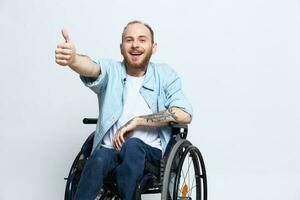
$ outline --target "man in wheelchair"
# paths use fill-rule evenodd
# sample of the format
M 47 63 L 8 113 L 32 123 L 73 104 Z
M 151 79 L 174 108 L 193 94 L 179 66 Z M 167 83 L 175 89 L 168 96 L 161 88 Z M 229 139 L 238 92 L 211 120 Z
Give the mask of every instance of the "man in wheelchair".
M 75 46 L 71 41 L 68 33 L 64 28 L 61 33 L 66 41 L 58 45 L 55 51 L 56 63 L 63 66 L 68 66 L 79 75 L 84 84 L 98 94 L 99 112 L 96 129 L 93 141 L 92 154 L 86 162 L 79 181 L 74 199 L 79 200 L 94 200 L 103 184 L 104 180 L 111 171 L 115 173 L 119 195 L 121 199 L 130 200 L 135 199 L 135 193 L 137 185 L 141 179 L 144 171 L 145 159 L 156 166 L 160 166 L 160 162 L 171 136 L 169 124 L 187 124 L 191 122 L 192 116 L 192 108 L 183 93 L 178 75 L 167 65 L 150 62 L 151 55 L 156 51 L 157 45 L 154 40 L 154 33 L 150 26 L 139 21 L 132 21 L 127 24 L 123 31 L 120 49 L 124 60 L 120 62 L 104 59 L 95 62 L 88 57 L 76 53 Z

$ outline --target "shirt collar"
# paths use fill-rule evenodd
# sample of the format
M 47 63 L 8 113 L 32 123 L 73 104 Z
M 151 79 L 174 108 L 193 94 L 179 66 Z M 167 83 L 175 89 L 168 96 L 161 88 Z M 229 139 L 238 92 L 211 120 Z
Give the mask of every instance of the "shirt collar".
M 143 83 L 143 87 L 149 90 L 154 91 L 155 80 L 154 75 L 154 71 L 153 67 L 154 69 L 153 63 L 149 62 Z M 126 71 L 126 67 L 124 61 L 122 62 L 121 79 L 123 83 L 126 81 L 126 76 L 127 72 Z
M 153 63 L 149 62 L 147 69 L 147 71 L 145 75 L 145 78 L 143 83 L 143 87 L 152 91 L 154 91 L 155 80 L 154 76 L 155 78 L 154 74 L 154 70 L 153 67 L 154 69 Z

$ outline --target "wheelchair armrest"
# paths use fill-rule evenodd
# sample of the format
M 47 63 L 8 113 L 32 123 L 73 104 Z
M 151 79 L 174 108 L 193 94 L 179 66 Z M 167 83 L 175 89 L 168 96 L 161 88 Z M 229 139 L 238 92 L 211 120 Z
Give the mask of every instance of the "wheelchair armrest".
M 176 138 L 177 137 L 179 136 L 181 139 L 186 139 L 188 131 L 188 126 L 185 124 L 171 124 L 170 127 L 171 127 L 171 131 L 172 137 Z

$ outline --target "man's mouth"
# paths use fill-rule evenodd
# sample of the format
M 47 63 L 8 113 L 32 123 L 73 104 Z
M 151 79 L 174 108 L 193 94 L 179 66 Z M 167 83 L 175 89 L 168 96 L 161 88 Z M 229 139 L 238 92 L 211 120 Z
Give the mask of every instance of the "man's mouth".
M 140 60 L 141 57 L 140 56 L 144 53 L 140 52 L 130 52 L 129 54 L 131 55 L 132 59 L 132 61 L 136 61 Z
M 139 56 L 143 54 L 142 52 L 130 52 L 130 55 L 135 56 Z

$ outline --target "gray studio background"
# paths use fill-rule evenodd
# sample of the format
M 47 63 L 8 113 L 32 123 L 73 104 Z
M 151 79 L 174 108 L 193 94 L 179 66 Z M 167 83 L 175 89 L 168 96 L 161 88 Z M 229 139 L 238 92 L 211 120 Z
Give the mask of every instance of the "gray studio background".
M 97 115 L 97 100 L 93 92 L 83 86 L 77 75 L 67 68 L 56 65 L 54 59 L 54 50 L 57 44 L 63 41 L 60 30 L 63 26 L 67 28 L 78 52 L 86 54 L 95 59 L 99 57 L 120 60 L 119 46 L 122 28 L 129 20 L 138 19 L 148 22 L 153 27 L 159 50 L 152 60 L 170 64 L 181 76 L 185 93 L 193 105 L 195 114 L 190 128 L 189 139 L 202 150 L 207 165 L 209 196 L 209 200 L 300 200 L 300 194 L 300 135 L 300 95 L 299 91 L 300 79 L 300 0 L 204 0 L 182 1 L 166 0 L 140 1 L 136 0 L 82 1 L 0 0 L 0 61 L 1 65 L 0 88 L 0 200 L 56 200 L 63 199 L 65 186 L 63 178 L 67 176 L 70 167 L 85 138 L 94 130 L 94 126 L 85 126 L 81 123 L 82 117 L 93 117 Z M 157 199 L 157 196 L 144 199 Z

